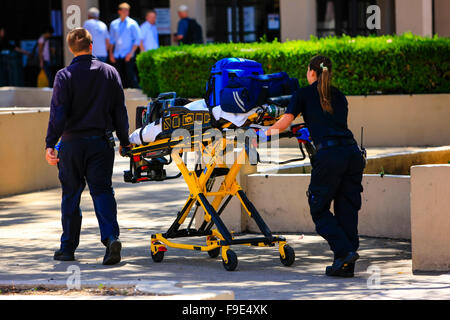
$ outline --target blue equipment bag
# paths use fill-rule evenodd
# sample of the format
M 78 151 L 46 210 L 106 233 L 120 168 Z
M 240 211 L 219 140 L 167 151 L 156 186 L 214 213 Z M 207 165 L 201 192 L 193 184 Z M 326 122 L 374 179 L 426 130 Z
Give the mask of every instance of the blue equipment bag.
M 252 75 L 240 77 L 236 77 L 229 80 L 228 85 L 221 91 L 220 98 L 220 104 L 223 111 L 234 113 L 245 113 L 258 106 L 265 104 L 268 98 L 294 94 L 293 93 L 300 87 L 297 79 L 291 78 L 284 72 L 279 72 L 279 73 L 260 75 Z
M 226 87 L 230 79 L 252 75 L 260 75 L 264 73 L 263 69 L 261 64 L 255 61 L 241 58 L 226 58 L 218 61 L 212 68 L 209 80 L 206 85 L 206 95 L 205 100 L 209 108 L 222 104 L 220 98 L 222 89 Z

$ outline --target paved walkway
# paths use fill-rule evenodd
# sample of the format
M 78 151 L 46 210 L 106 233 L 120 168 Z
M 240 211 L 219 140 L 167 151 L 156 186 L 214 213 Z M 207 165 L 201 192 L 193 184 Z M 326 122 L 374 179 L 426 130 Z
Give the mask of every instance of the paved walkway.
M 66 281 L 70 273 L 66 270 L 73 263 L 81 268 L 81 281 L 104 283 L 131 281 L 178 281 L 186 288 L 209 290 L 233 290 L 237 299 L 444 299 L 450 299 L 450 274 L 432 275 L 411 275 L 411 242 L 385 239 L 362 238 L 360 253 L 362 257 L 357 265 L 356 277 L 352 279 L 333 279 L 323 275 L 324 269 L 331 261 L 331 254 L 325 241 L 315 235 L 287 234 L 287 239 L 296 252 L 297 259 L 292 267 L 283 267 L 279 260 L 277 248 L 255 248 L 244 246 L 233 246 L 239 258 L 238 269 L 233 272 L 224 271 L 220 258 L 212 259 L 205 253 L 169 248 L 163 263 L 154 263 L 150 257 L 150 233 L 165 232 L 184 203 L 187 193 L 187 189 L 182 179 L 133 185 L 123 183 L 122 172 L 128 165 L 127 159 L 117 157 L 113 180 L 118 204 L 123 250 L 123 261 L 117 266 L 102 266 L 104 249 L 99 240 L 98 226 L 87 189 L 82 198 L 83 222 L 80 246 L 76 253 L 77 262 L 57 262 L 52 259 L 54 250 L 58 249 L 61 229 L 60 222 L 60 189 L 56 189 L 4 198 L 0 199 L 0 283 L 11 282 L 31 282 Z M 376 278 L 377 271 L 380 275 L 378 289 Z M 176 173 L 175 167 L 170 167 L 169 173 Z

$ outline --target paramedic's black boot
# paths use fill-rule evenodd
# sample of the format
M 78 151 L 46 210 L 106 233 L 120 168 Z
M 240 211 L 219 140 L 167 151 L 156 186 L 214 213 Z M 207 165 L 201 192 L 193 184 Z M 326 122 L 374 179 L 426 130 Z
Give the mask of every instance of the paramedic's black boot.
M 73 253 L 68 253 L 61 250 L 56 250 L 54 254 L 54 260 L 61 261 L 75 261 L 75 258 Z
M 334 276 L 338 277 L 342 277 L 349 278 L 354 277 L 354 273 L 355 263 L 351 263 L 344 267 L 340 270 Z M 331 266 L 327 266 L 326 269 L 326 275 L 329 275 L 331 272 L 332 268 Z
M 344 273 L 344 268 L 348 267 L 350 264 L 354 264 L 359 257 L 358 253 L 354 252 L 349 252 L 346 256 L 342 258 L 338 258 L 334 261 L 332 266 L 326 269 L 326 275 L 329 276 L 342 276 Z
M 103 265 L 113 265 L 119 263 L 121 260 L 121 250 L 122 246 L 120 241 L 117 239 L 110 239 L 107 244 L 106 249 L 105 255 L 103 261 Z

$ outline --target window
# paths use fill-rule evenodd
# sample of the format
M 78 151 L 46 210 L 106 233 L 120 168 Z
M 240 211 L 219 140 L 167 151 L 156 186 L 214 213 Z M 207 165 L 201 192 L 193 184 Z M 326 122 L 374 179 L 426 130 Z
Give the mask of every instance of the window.
M 242 0 L 238 1 L 226 0 L 207 0 L 207 6 L 206 10 L 207 20 L 207 42 L 255 42 L 264 37 L 268 42 L 280 37 L 280 25 L 279 0 Z M 233 2 L 235 5 L 235 17 L 233 17 Z M 233 31 L 233 19 L 235 19 L 235 28 Z
M 317 33 L 318 37 L 325 37 L 331 35 L 337 35 L 339 36 L 345 34 L 353 36 L 360 35 L 367 35 L 376 33 L 376 30 L 370 30 L 366 28 L 366 10 L 368 6 L 376 4 L 376 0 L 317 0 Z

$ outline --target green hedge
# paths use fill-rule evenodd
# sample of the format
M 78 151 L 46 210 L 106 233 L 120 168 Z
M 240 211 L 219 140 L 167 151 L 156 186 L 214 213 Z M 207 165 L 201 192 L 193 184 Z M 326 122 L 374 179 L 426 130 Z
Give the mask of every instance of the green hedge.
M 236 57 L 252 59 L 262 63 L 265 73 L 285 71 L 292 77 L 298 78 L 302 86 L 307 85 L 305 73 L 310 58 L 318 54 L 329 56 L 333 63 L 333 84 L 348 95 L 408 93 L 450 93 L 450 39 L 437 37 L 429 38 L 405 34 L 401 36 L 361 37 L 352 38 L 347 36 L 338 38 L 332 37 L 320 39 L 312 38 L 308 41 L 290 41 L 282 43 L 276 42 L 269 43 L 190 45 L 171 47 L 163 47 L 159 49 L 142 53 L 137 58 L 141 86 L 146 94 L 154 96 L 161 92 L 176 91 L 180 97 L 203 97 L 205 90 L 205 85 L 212 67 L 216 61 L 228 57 Z

